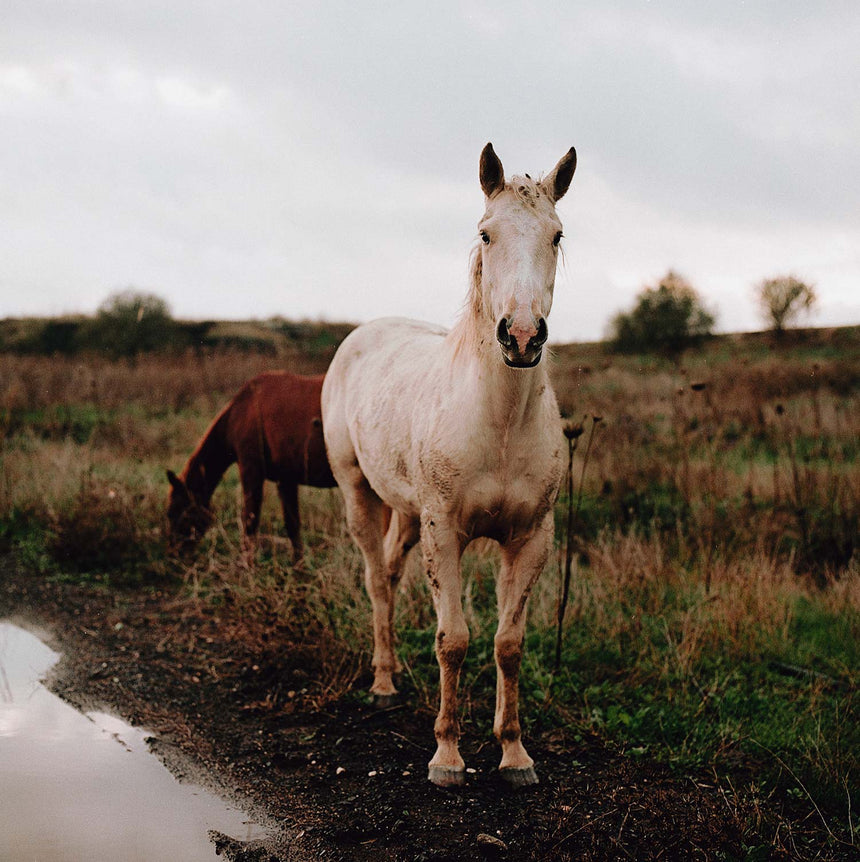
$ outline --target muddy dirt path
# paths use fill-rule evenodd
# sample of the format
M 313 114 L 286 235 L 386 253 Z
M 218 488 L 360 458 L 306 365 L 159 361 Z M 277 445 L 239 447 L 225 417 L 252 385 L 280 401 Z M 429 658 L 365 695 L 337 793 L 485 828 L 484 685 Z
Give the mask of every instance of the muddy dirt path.
M 676 776 L 658 764 L 609 751 L 596 739 L 577 739 L 559 730 L 531 729 L 528 747 L 540 767 L 540 785 L 511 792 L 496 778 L 497 746 L 465 728 L 462 749 L 472 772 L 465 788 L 443 791 L 426 782 L 426 763 L 431 755 L 433 713 L 409 699 L 389 710 L 374 712 L 357 694 L 321 707 L 304 695 L 314 670 L 314 647 L 269 624 L 265 612 L 251 614 L 226 607 L 217 612 L 177 600 L 175 591 L 117 592 L 51 582 L 27 575 L 8 560 L 0 560 L 0 613 L 47 628 L 64 657 L 51 680 L 52 689 L 78 707 L 112 710 L 131 723 L 149 728 L 156 736 L 155 750 L 176 771 L 214 785 L 276 824 L 270 841 L 247 847 L 225 838 L 218 847 L 226 858 L 237 860 L 475 860 L 743 859 L 758 839 L 751 824 L 768 829 L 768 812 L 717 787 L 712 776 Z M 762 858 L 787 859 L 792 857 L 774 847 Z M 772 812 L 774 824 L 785 812 Z

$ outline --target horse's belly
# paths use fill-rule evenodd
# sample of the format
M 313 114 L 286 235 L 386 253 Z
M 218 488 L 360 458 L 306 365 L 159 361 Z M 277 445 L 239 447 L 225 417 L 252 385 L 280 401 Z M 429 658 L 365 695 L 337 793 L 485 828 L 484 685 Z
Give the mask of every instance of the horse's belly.
M 403 476 L 390 469 L 374 469 L 374 465 L 365 463 L 363 467 L 364 475 L 371 487 L 387 505 L 408 516 L 416 518 L 420 516 L 421 509 L 414 486 Z M 399 463 L 395 460 L 394 464 Z

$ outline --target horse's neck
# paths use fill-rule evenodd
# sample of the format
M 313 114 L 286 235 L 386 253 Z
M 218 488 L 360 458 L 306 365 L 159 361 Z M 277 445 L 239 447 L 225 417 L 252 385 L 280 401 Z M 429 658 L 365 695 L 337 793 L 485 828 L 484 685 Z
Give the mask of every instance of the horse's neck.
M 545 360 L 532 369 L 514 369 L 505 365 L 494 336 L 492 323 L 481 320 L 474 312 L 463 316 L 448 335 L 451 351 L 452 373 L 455 379 L 468 368 L 470 376 L 479 382 L 471 396 L 476 400 L 474 416 L 482 422 L 487 422 L 510 429 L 527 423 L 535 417 L 535 406 L 550 384 Z
M 227 417 L 225 410 L 212 424 L 198 447 L 189 459 L 183 472 L 183 479 L 199 504 L 207 505 L 227 468 L 236 461 L 233 449 L 226 438 Z

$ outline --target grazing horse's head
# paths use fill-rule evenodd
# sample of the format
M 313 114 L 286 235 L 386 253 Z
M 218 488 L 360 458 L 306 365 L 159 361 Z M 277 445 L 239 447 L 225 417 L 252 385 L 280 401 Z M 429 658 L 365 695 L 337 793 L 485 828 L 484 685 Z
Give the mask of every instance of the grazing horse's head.
M 539 364 L 548 335 L 547 320 L 552 302 L 559 245 L 562 237 L 562 227 L 554 206 L 567 190 L 576 168 L 576 153 L 572 147 L 545 179 L 536 182 L 527 175 L 506 181 L 502 165 L 489 142 L 480 156 L 480 182 L 486 196 L 486 210 L 479 223 L 480 247 L 481 299 L 484 313 L 491 317 L 505 364 L 515 368 L 528 368 Z
M 199 503 L 185 482 L 171 470 L 166 470 L 170 486 L 167 511 L 167 545 L 170 553 L 180 553 L 192 550 L 211 524 L 212 516 L 209 508 Z

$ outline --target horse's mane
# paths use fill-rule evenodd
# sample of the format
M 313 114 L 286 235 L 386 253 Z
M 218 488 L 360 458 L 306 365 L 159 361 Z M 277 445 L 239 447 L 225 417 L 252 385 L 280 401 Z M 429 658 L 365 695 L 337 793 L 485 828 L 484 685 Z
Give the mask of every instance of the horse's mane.
M 224 440 L 230 411 L 236 399 L 235 395 L 217 414 L 189 457 L 179 477 L 199 496 L 206 498 L 206 503 L 226 470 L 235 459 Z
M 485 315 L 483 303 L 482 282 L 482 261 L 480 251 L 480 244 L 476 242 L 470 253 L 469 262 L 468 291 L 462 306 L 460 314 L 454 330 L 457 336 L 456 347 L 457 351 L 464 347 L 470 350 L 478 349 L 479 341 L 477 322 Z
M 476 242 L 470 252 L 468 282 L 469 286 L 464 311 L 477 320 L 484 314 L 482 280 L 482 262 L 480 244 Z

